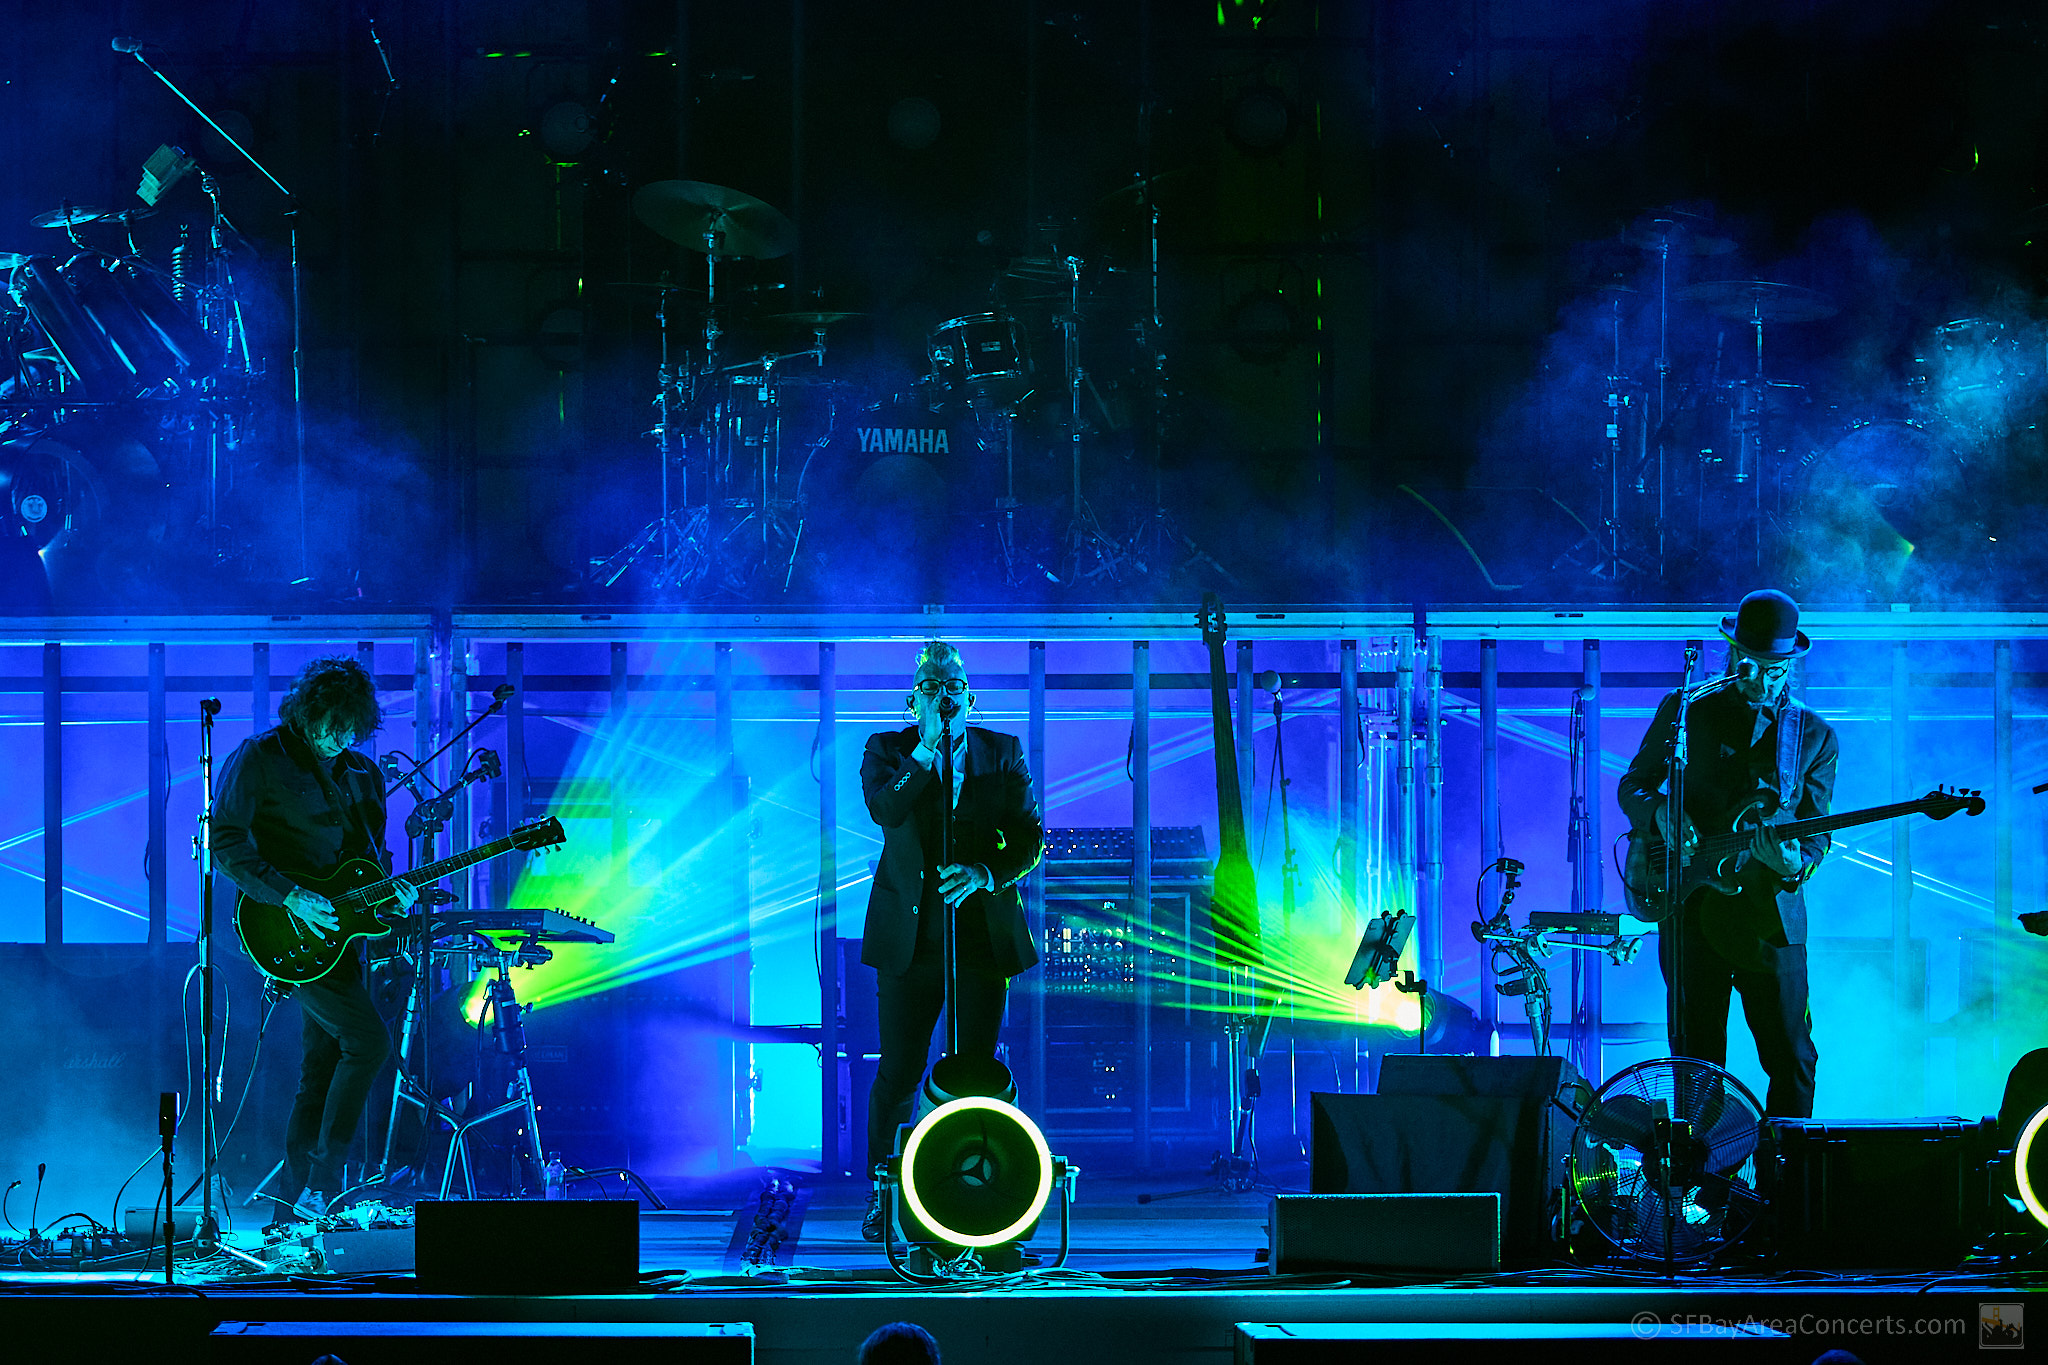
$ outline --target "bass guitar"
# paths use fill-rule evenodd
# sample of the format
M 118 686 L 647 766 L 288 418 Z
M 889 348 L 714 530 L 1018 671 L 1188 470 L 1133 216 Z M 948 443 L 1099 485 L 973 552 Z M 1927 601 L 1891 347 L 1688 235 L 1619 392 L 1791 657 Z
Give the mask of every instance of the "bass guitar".
M 1645 921 L 1660 921 L 1698 889 L 1707 888 L 1729 895 L 1735 894 L 1740 871 L 1749 862 L 1756 829 L 1768 825 L 1779 842 L 1794 842 L 1812 835 L 1919 814 L 1940 821 L 1960 811 L 1976 817 L 1987 805 L 1980 792 L 1938 787 L 1919 799 L 1853 811 L 1779 823 L 1761 816 L 1762 800 L 1752 801 L 1733 816 L 1729 832 L 1700 833 L 1681 872 L 1676 897 L 1666 895 L 1666 840 L 1654 827 L 1631 831 L 1623 881 L 1633 915 Z
M 1233 726 L 1229 706 L 1224 655 L 1227 626 L 1223 604 L 1217 594 L 1205 594 L 1197 620 L 1208 654 L 1219 823 L 1219 848 L 1211 900 L 1211 924 L 1219 966 L 1244 970 L 1256 977 L 1261 966 L 1260 920 L 1256 875 L 1248 854 Z
M 324 933 L 305 925 L 283 906 L 239 894 L 234 910 L 234 926 L 245 951 L 265 977 L 293 985 L 308 984 L 334 969 L 355 939 L 381 937 L 396 927 L 387 914 L 398 905 L 400 883 L 421 888 L 460 870 L 514 851 L 533 851 L 561 845 L 567 839 L 559 820 L 551 817 L 514 829 L 508 836 L 394 876 L 369 859 L 351 859 L 324 873 L 313 874 L 281 869 L 297 886 L 329 899 L 339 922 Z

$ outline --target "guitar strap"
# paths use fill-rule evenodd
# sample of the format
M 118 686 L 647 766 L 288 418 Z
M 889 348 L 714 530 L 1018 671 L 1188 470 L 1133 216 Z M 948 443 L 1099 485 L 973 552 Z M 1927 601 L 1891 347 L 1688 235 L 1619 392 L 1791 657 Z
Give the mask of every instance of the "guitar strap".
M 1802 783 L 1802 766 L 1801 762 L 1804 708 L 1788 698 L 1778 720 L 1777 767 L 1777 781 L 1780 813 L 1787 818 L 1796 818 Z

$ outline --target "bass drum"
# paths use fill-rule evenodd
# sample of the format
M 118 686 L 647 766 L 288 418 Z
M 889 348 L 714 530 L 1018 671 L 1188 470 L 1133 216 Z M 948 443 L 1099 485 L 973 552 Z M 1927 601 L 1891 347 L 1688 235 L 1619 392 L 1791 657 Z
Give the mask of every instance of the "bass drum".
M 1963 454 L 1972 444 L 1966 435 L 1944 421 L 1880 419 L 1855 424 L 1846 434 L 1801 463 L 1786 525 L 1786 565 L 1793 584 L 1812 600 L 1827 602 L 1890 601 L 1911 584 L 1910 574 L 1946 571 L 1961 572 L 1987 541 L 1985 515 Z
M 824 443 L 809 457 L 802 475 L 803 550 L 799 586 L 820 600 L 905 603 L 927 602 L 948 576 L 946 561 L 972 549 L 956 530 L 979 501 L 993 501 L 1001 472 L 1000 436 L 986 437 L 972 414 L 935 409 L 916 395 L 899 395 L 882 402 L 841 408 Z
M 83 423 L 72 423 L 52 435 L 18 435 L 0 442 L 0 537 L 9 549 L 3 574 L 10 581 L 29 572 L 22 548 L 35 558 L 44 601 L 68 612 L 132 607 L 162 590 L 155 559 L 165 537 L 166 511 L 159 465 L 144 445 L 130 438 L 103 434 Z

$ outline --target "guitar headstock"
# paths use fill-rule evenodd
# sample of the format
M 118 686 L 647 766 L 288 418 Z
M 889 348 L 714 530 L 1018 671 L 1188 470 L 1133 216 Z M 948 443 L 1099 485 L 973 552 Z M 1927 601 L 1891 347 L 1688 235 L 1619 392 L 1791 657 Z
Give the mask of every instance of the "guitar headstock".
M 1960 811 L 1972 816 L 1980 815 L 1986 807 L 1986 802 L 1980 791 L 1943 786 L 1929 792 L 1923 799 L 1926 807 L 1924 813 L 1932 820 L 1942 820 Z
M 510 834 L 514 848 L 521 851 L 530 851 L 558 846 L 566 842 L 566 835 L 558 818 L 548 817 L 514 829 Z
M 1227 635 L 1227 624 L 1224 606 L 1218 594 L 1208 591 L 1203 596 L 1201 607 L 1197 614 L 1197 621 L 1205 646 L 1219 646 L 1224 643 Z

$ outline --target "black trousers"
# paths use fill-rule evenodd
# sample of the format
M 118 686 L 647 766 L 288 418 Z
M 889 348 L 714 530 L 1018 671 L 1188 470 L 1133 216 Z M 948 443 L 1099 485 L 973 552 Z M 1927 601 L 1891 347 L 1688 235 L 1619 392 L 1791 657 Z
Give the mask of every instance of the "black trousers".
M 353 953 L 326 976 L 293 992 L 303 1015 L 303 1056 L 300 1085 L 289 1117 L 285 1140 L 288 1198 L 309 1186 L 330 1197 L 342 1192 L 340 1173 L 377 1073 L 391 1051 L 388 1032 L 363 982 L 360 957 Z
M 932 936 L 922 934 L 909 969 L 900 975 L 878 973 L 879 1064 L 869 1094 L 867 1143 L 869 1172 L 894 1151 L 897 1129 L 912 1119 L 917 1092 L 929 1061 L 933 1032 L 943 1012 L 945 989 L 943 951 Z M 985 927 L 976 917 L 963 925 L 959 1014 L 962 1055 L 994 1056 L 1006 1007 L 1008 979 L 995 967 L 989 951 Z
M 1667 989 L 1667 1019 L 1672 1055 L 1693 1057 L 1725 1067 L 1731 993 L 1739 996 L 1762 1065 L 1769 1079 L 1765 1110 L 1769 1117 L 1808 1118 L 1813 1113 L 1817 1054 L 1812 1038 L 1805 946 L 1755 943 L 1753 959 L 1738 963 L 1722 953 L 1701 929 L 1701 904 L 1696 898 L 1683 908 L 1675 923 L 1659 935 L 1659 959 Z M 1682 936 L 1683 998 L 1680 1002 L 1674 958 Z

